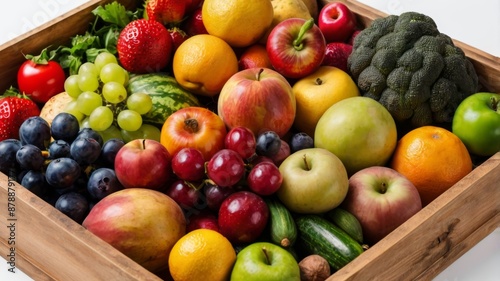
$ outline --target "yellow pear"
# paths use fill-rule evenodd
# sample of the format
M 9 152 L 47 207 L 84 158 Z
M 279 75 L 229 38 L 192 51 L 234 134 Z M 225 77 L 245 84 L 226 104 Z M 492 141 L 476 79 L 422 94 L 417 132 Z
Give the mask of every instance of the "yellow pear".
M 310 19 L 311 15 L 308 8 L 305 3 L 301 0 L 271 0 L 272 5 L 274 13 L 273 20 L 266 34 L 261 38 L 260 42 L 265 44 L 267 42 L 267 38 L 272 29 L 278 24 L 283 21 L 289 18 L 297 18 Z
M 305 4 L 308 9 L 310 14 L 313 18 L 317 19 L 319 12 L 319 8 L 317 0 L 302 0 Z

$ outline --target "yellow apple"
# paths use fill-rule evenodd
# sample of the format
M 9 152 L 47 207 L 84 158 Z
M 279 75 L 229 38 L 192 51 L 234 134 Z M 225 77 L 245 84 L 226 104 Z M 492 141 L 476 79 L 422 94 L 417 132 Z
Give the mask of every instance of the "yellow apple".
M 325 111 L 332 105 L 341 100 L 351 97 L 359 96 L 360 94 L 356 84 L 346 72 L 338 68 L 331 66 L 322 66 L 311 74 L 300 79 L 293 85 L 292 90 L 296 99 L 296 117 L 294 123 L 294 127 L 300 131 L 304 132 L 313 137 L 316 125 L 318 121 Z

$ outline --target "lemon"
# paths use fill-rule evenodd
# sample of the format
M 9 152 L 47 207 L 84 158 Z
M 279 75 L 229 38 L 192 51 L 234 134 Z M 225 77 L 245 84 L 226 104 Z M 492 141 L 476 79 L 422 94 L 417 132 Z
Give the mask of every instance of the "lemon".
M 209 34 L 219 37 L 234 47 L 245 47 L 257 42 L 267 31 L 273 20 L 274 11 L 270 0 L 204 0 L 202 8 L 203 22 L 206 29 Z
M 169 268 L 172 278 L 177 281 L 191 281 L 195 280 L 212 281 L 228 280 L 233 266 L 236 260 L 236 253 L 228 239 L 218 232 L 210 229 L 198 229 L 187 233 L 174 244 L 169 256 Z

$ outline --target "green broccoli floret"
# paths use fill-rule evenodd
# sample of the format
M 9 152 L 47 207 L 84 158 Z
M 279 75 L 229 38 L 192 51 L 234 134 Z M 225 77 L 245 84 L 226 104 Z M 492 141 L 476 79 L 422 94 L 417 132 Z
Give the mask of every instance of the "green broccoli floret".
M 355 39 L 352 52 L 348 59 L 348 69 L 363 95 L 377 100 L 386 107 L 398 123 L 407 123 L 413 127 L 418 127 L 431 124 L 451 122 L 456 108 L 463 99 L 479 90 L 478 78 L 473 66 L 462 50 L 454 45 L 450 37 L 444 34 L 440 33 L 433 19 L 423 14 L 415 12 L 406 12 L 398 16 L 392 15 L 374 20 L 370 26 L 361 31 Z

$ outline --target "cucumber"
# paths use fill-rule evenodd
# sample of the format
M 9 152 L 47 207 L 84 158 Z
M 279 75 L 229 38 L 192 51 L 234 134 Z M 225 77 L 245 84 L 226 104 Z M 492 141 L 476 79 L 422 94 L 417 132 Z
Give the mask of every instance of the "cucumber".
M 284 248 L 288 248 L 294 245 L 297 237 L 297 230 L 295 222 L 290 212 L 277 198 L 271 197 L 267 197 L 265 200 L 268 206 L 270 214 L 269 219 L 269 228 L 270 240 L 275 244 L 279 245 Z
M 363 242 L 363 234 L 361 225 L 358 219 L 351 213 L 343 208 L 337 207 L 327 212 L 326 215 L 327 219 L 331 221 L 343 230 L 358 242 L 362 244 Z
M 338 270 L 346 265 L 360 255 L 364 250 L 360 243 L 359 243 L 332 222 L 318 215 L 311 214 L 297 217 L 295 220 L 298 232 L 298 237 L 297 244 L 309 254 L 317 254 L 325 258 L 333 269 Z

